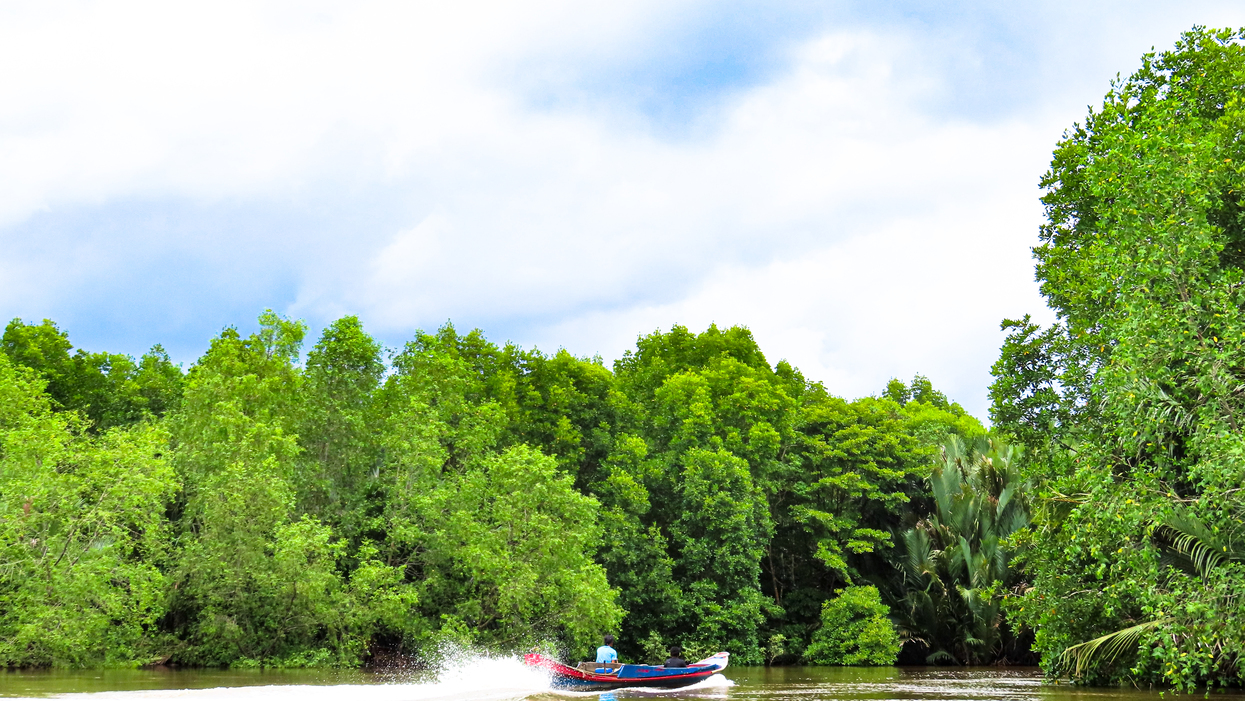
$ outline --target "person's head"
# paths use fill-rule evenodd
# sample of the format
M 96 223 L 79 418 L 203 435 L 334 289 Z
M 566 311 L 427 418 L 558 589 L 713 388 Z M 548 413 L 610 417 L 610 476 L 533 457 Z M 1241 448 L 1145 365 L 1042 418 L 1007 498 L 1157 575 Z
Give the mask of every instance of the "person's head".
M 608 646 L 613 646 L 615 642 L 615 637 L 611 634 L 604 635 L 604 644 Z
M 670 648 L 670 655 L 673 657 L 681 657 L 682 651 L 679 646 L 675 645 Z

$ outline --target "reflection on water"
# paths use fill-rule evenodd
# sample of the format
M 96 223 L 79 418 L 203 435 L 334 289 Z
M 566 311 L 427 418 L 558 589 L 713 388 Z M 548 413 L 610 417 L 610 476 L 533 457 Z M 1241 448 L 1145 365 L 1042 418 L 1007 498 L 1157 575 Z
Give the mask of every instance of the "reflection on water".
M 619 690 L 602 693 L 569 693 L 550 691 L 547 677 L 512 658 L 472 657 L 455 661 L 439 671 L 416 674 L 371 672 L 348 670 L 202 670 L 0 671 L 0 697 L 61 697 L 69 701 L 155 701 L 174 698 L 180 701 L 521 701 L 567 701 L 587 697 L 593 701 L 629 701 L 633 699 L 717 699 L 733 701 L 1161 701 L 1158 691 L 1130 689 L 1086 689 L 1063 685 L 1043 685 L 1037 669 L 889 668 L 830 668 L 824 667 L 732 668 L 695 686 L 679 690 Z M 1245 701 L 1245 693 L 1216 693 L 1220 701 Z
M 369 684 L 385 681 L 377 675 L 353 670 L 200 670 L 157 668 L 153 669 L 75 670 L 0 670 L 0 697 L 42 696 L 62 694 L 150 690 L 201 689 L 217 687 L 239 687 L 269 685 L 310 685 Z
M 445 701 L 517 701 L 549 690 L 548 673 L 524 665 L 518 658 L 460 653 L 447 657 L 439 669 L 421 672 L 370 672 L 354 670 L 198 670 L 20 671 L 0 672 L 0 697 L 54 697 L 75 701 L 154 701 L 173 698 L 182 701 Z
M 1161 701 L 1160 691 L 1114 688 L 1086 688 L 1063 684 L 1044 684 L 1038 668 L 933 668 L 925 667 L 891 668 L 788 667 L 784 668 L 743 668 L 727 671 L 738 684 L 729 690 L 729 698 L 739 701 L 924 701 Z M 1245 701 L 1245 694 L 1215 694 L 1218 701 Z

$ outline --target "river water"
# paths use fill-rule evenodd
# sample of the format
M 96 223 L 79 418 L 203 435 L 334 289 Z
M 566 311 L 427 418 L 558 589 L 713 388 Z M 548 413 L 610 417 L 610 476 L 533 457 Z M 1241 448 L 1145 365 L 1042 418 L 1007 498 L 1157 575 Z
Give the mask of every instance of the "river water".
M 673 691 L 621 690 L 602 694 L 551 692 L 547 677 L 512 658 L 467 658 L 448 665 L 440 671 L 405 674 L 400 672 L 207 670 L 0 671 L 0 697 L 55 698 L 74 701 L 360 701 L 542 701 L 645 699 L 688 699 L 736 701 L 1165 701 L 1156 691 L 1129 689 L 1090 689 L 1043 683 L 1037 669 L 951 668 L 829 668 L 823 667 L 733 668 L 695 686 Z M 1216 694 L 1219 701 L 1245 701 L 1245 694 Z

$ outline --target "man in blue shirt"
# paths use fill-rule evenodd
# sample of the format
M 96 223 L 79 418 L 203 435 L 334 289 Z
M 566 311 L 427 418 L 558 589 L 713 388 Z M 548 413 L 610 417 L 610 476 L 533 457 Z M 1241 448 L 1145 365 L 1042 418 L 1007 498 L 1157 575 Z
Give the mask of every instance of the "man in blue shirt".
M 596 663 L 612 663 L 617 662 L 617 654 L 612 646 L 615 642 L 614 636 L 607 633 L 604 637 L 604 645 L 597 648 Z

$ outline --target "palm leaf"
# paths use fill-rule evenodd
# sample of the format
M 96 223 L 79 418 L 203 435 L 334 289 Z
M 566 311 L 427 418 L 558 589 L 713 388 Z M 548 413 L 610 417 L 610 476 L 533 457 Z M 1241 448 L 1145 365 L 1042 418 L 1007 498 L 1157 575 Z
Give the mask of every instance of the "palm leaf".
M 1218 566 L 1223 560 L 1222 554 L 1212 543 L 1208 543 L 1196 536 L 1188 534 L 1177 533 L 1170 536 L 1170 547 L 1175 553 L 1188 559 L 1192 564 L 1195 571 L 1204 579 L 1208 577 L 1211 570 Z
M 1071 676 L 1080 677 L 1094 664 L 1111 664 L 1123 653 L 1135 648 L 1141 634 L 1145 631 L 1174 620 L 1169 617 L 1139 624 L 1069 647 L 1062 652 L 1059 658 L 1061 666 L 1073 669 Z
M 950 436 L 941 448 L 940 465 L 936 466 L 929 478 L 931 489 L 939 519 L 945 521 L 949 520 L 953 511 L 955 497 L 962 493 L 964 451 L 964 446 L 957 436 Z
M 929 538 L 924 530 L 910 529 L 901 534 L 900 543 L 904 557 L 902 561 L 902 574 L 916 585 L 924 581 L 927 575 L 936 575 L 936 568 L 932 561 L 932 550 Z
M 1187 559 L 1193 570 L 1205 580 L 1213 569 L 1226 561 L 1241 559 L 1242 553 L 1238 553 L 1230 537 L 1225 539 L 1210 530 L 1202 520 L 1183 507 L 1178 506 L 1163 519 L 1158 529 L 1160 536 L 1167 541 L 1167 548 L 1177 558 Z

